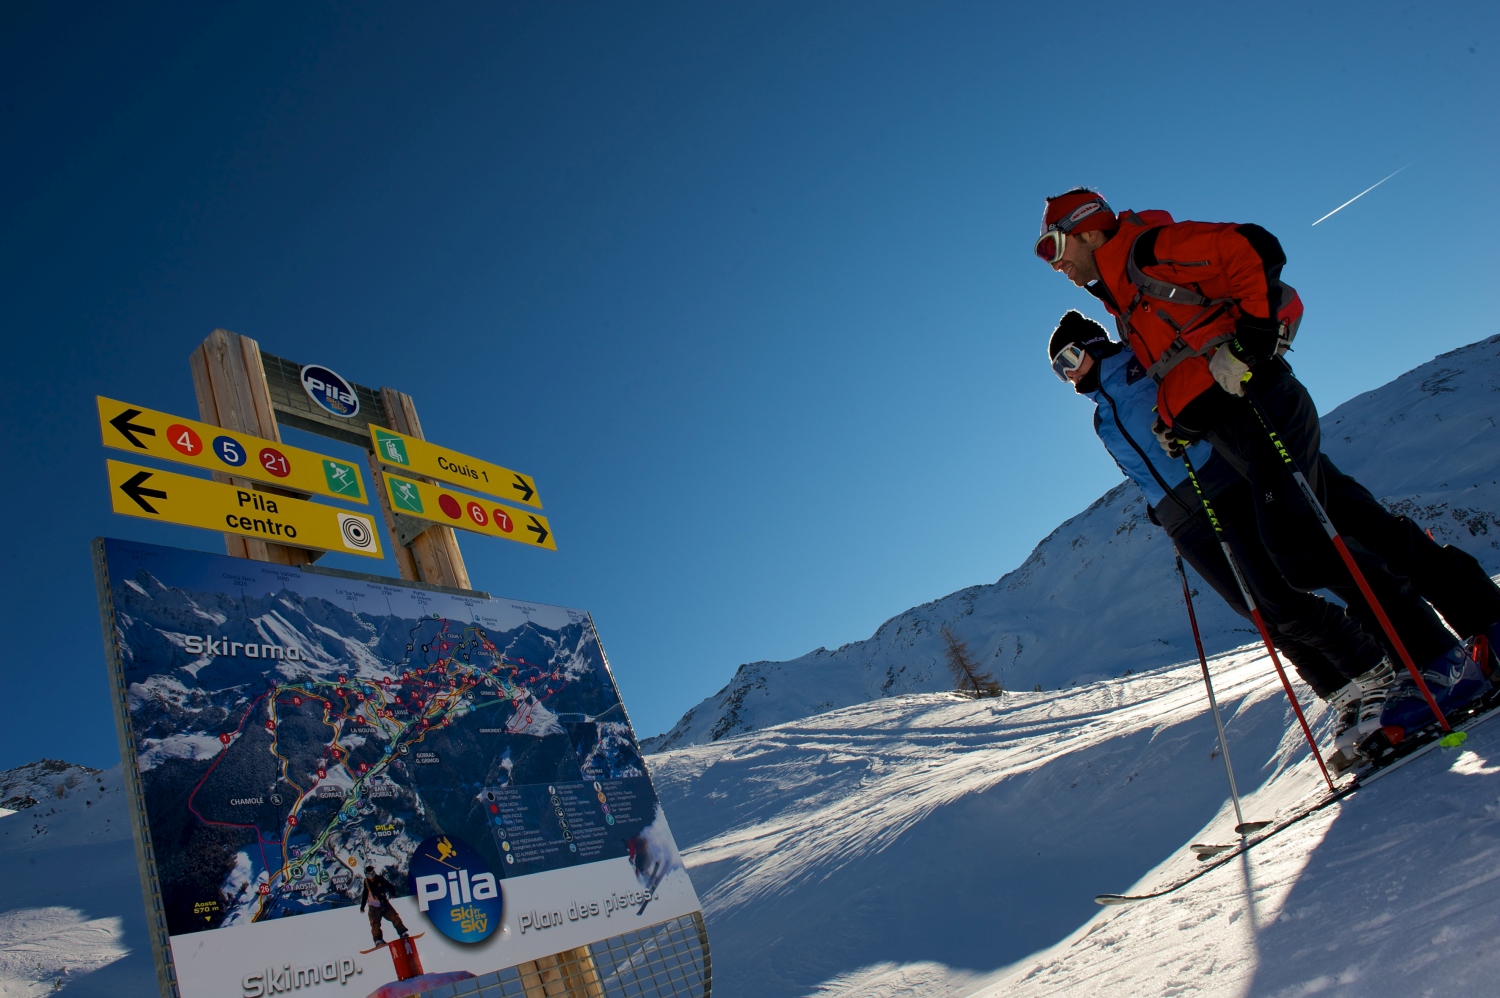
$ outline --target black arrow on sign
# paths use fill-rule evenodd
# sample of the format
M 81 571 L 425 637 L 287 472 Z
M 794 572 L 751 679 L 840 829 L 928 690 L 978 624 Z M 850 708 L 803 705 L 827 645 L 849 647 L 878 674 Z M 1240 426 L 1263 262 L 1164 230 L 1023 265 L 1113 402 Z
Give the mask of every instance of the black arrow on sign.
M 138 433 L 146 435 L 155 436 L 157 432 L 152 428 L 130 422 L 133 418 L 142 414 L 141 410 L 132 408 L 125 410 L 108 422 L 128 439 L 133 446 L 140 449 L 148 449 L 134 434 Z
M 534 494 L 534 490 L 528 482 L 518 474 L 515 474 L 516 483 L 511 486 L 515 490 L 523 493 L 520 501 L 528 503 Z
M 158 514 L 158 510 L 151 506 L 143 497 L 150 497 L 165 500 L 168 494 L 158 489 L 149 489 L 141 487 L 145 481 L 152 477 L 153 473 L 141 471 L 119 486 L 120 490 L 135 502 L 145 511 L 152 514 Z
M 535 516 L 527 515 L 531 523 L 526 529 L 539 535 L 535 543 L 544 544 L 550 533 L 542 526 Z

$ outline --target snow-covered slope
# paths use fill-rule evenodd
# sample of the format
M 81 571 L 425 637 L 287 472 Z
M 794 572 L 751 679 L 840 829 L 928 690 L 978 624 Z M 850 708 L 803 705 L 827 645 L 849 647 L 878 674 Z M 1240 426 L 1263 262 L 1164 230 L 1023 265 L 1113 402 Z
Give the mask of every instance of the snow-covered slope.
M 1010 690 L 1054 689 L 1184 659 L 1193 649 L 1164 533 L 1146 520 L 1142 495 L 1132 484 L 1123 482 L 1039 543 L 1025 563 L 992 584 L 971 587 L 892 617 L 870 638 L 830 651 L 823 648 L 788 662 L 759 662 L 742 665 L 726 687 L 688 711 L 670 731 L 645 742 L 649 752 L 709 741 L 876 698 L 951 688 L 939 629 L 946 623 Z M 1500 379 L 1500 336 L 1437 357 L 1381 388 L 1349 401 L 1324 417 L 1325 450 L 1337 463 L 1398 510 L 1432 528 L 1436 538 L 1472 551 L 1492 573 L 1500 569 Z M 1235 647 L 1254 636 L 1211 592 L 1198 610 L 1210 652 Z
M 1489 941 L 1500 928 L 1500 720 L 1479 729 L 1461 751 L 1431 753 L 1167 898 L 1126 909 L 1096 907 L 1096 892 L 1147 892 L 1201 868 L 1187 844 L 1234 841 L 1224 773 L 1195 663 L 1066 690 L 975 701 L 944 693 L 888 697 L 745 735 L 653 755 L 650 766 L 707 914 L 719 998 L 1006 995 L 1353 995 L 1483 994 L 1500 968 L 1500 952 Z M 1322 784 L 1263 653 L 1244 648 L 1213 663 L 1248 819 L 1272 819 L 1319 795 Z M 1311 718 L 1326 742 L 1328 718 L 1314 700 Z
M 152 998 L 158 994 L 119 766 L 104 772 L 56 761 L 45 760 L 0 773 L 0 802 L 13 811 L 0 818 L 0 996 L 30 998 L 60 989 L 71 995 Z

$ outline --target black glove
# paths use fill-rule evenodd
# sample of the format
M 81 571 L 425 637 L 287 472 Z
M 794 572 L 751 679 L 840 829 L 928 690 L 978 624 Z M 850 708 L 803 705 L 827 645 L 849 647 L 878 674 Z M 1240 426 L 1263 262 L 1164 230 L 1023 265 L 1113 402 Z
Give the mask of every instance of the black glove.
M 1276 355 L 1280 334 L 1280 322 L 1274 318 L 1260 318 L 1243 313 L 1236 320 L 1235 337 L 1228 345 L 1232 354 L 1243 363 L 1252 367 L 1259 361 Z
M 1168 456 L 1174 459 L 1181 459 L 1185 452 L 1183 445 L 1185 441 L 1177 439 L 1177 434 L 1158 416 L 1152 428 L 1153 433 Z

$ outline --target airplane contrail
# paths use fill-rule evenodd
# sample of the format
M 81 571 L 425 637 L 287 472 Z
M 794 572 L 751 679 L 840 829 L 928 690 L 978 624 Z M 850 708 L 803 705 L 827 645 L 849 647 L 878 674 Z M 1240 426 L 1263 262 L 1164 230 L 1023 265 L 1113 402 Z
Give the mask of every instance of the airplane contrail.
M 1412 164 L 1407 164 L 1370 187 L 1366 189 L 1312 223 L 1314 227 L 1321 222 L 1354 202 L 1401 172 Z

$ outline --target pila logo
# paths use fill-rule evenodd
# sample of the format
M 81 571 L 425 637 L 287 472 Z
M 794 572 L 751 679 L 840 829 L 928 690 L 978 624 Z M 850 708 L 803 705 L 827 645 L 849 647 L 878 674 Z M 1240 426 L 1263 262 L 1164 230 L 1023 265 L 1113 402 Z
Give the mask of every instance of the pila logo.
M 301 369 L 301 381 L 306 392 L 316 404 L 333 415 L 350 418 L 359 413 L 359 401 L 354 386 L 330 369 L 319 365 L 307 365 Z
M 421 844 L 412 856 L 409 874 L 410 887 L 420 909 L 440 932 L 459 943 L 478 943 L 489 937 L 499 925 L 503 912 L 503 898 L 498 881 L 479 852 L 455 836 L 443 834 L 430 837 Z

